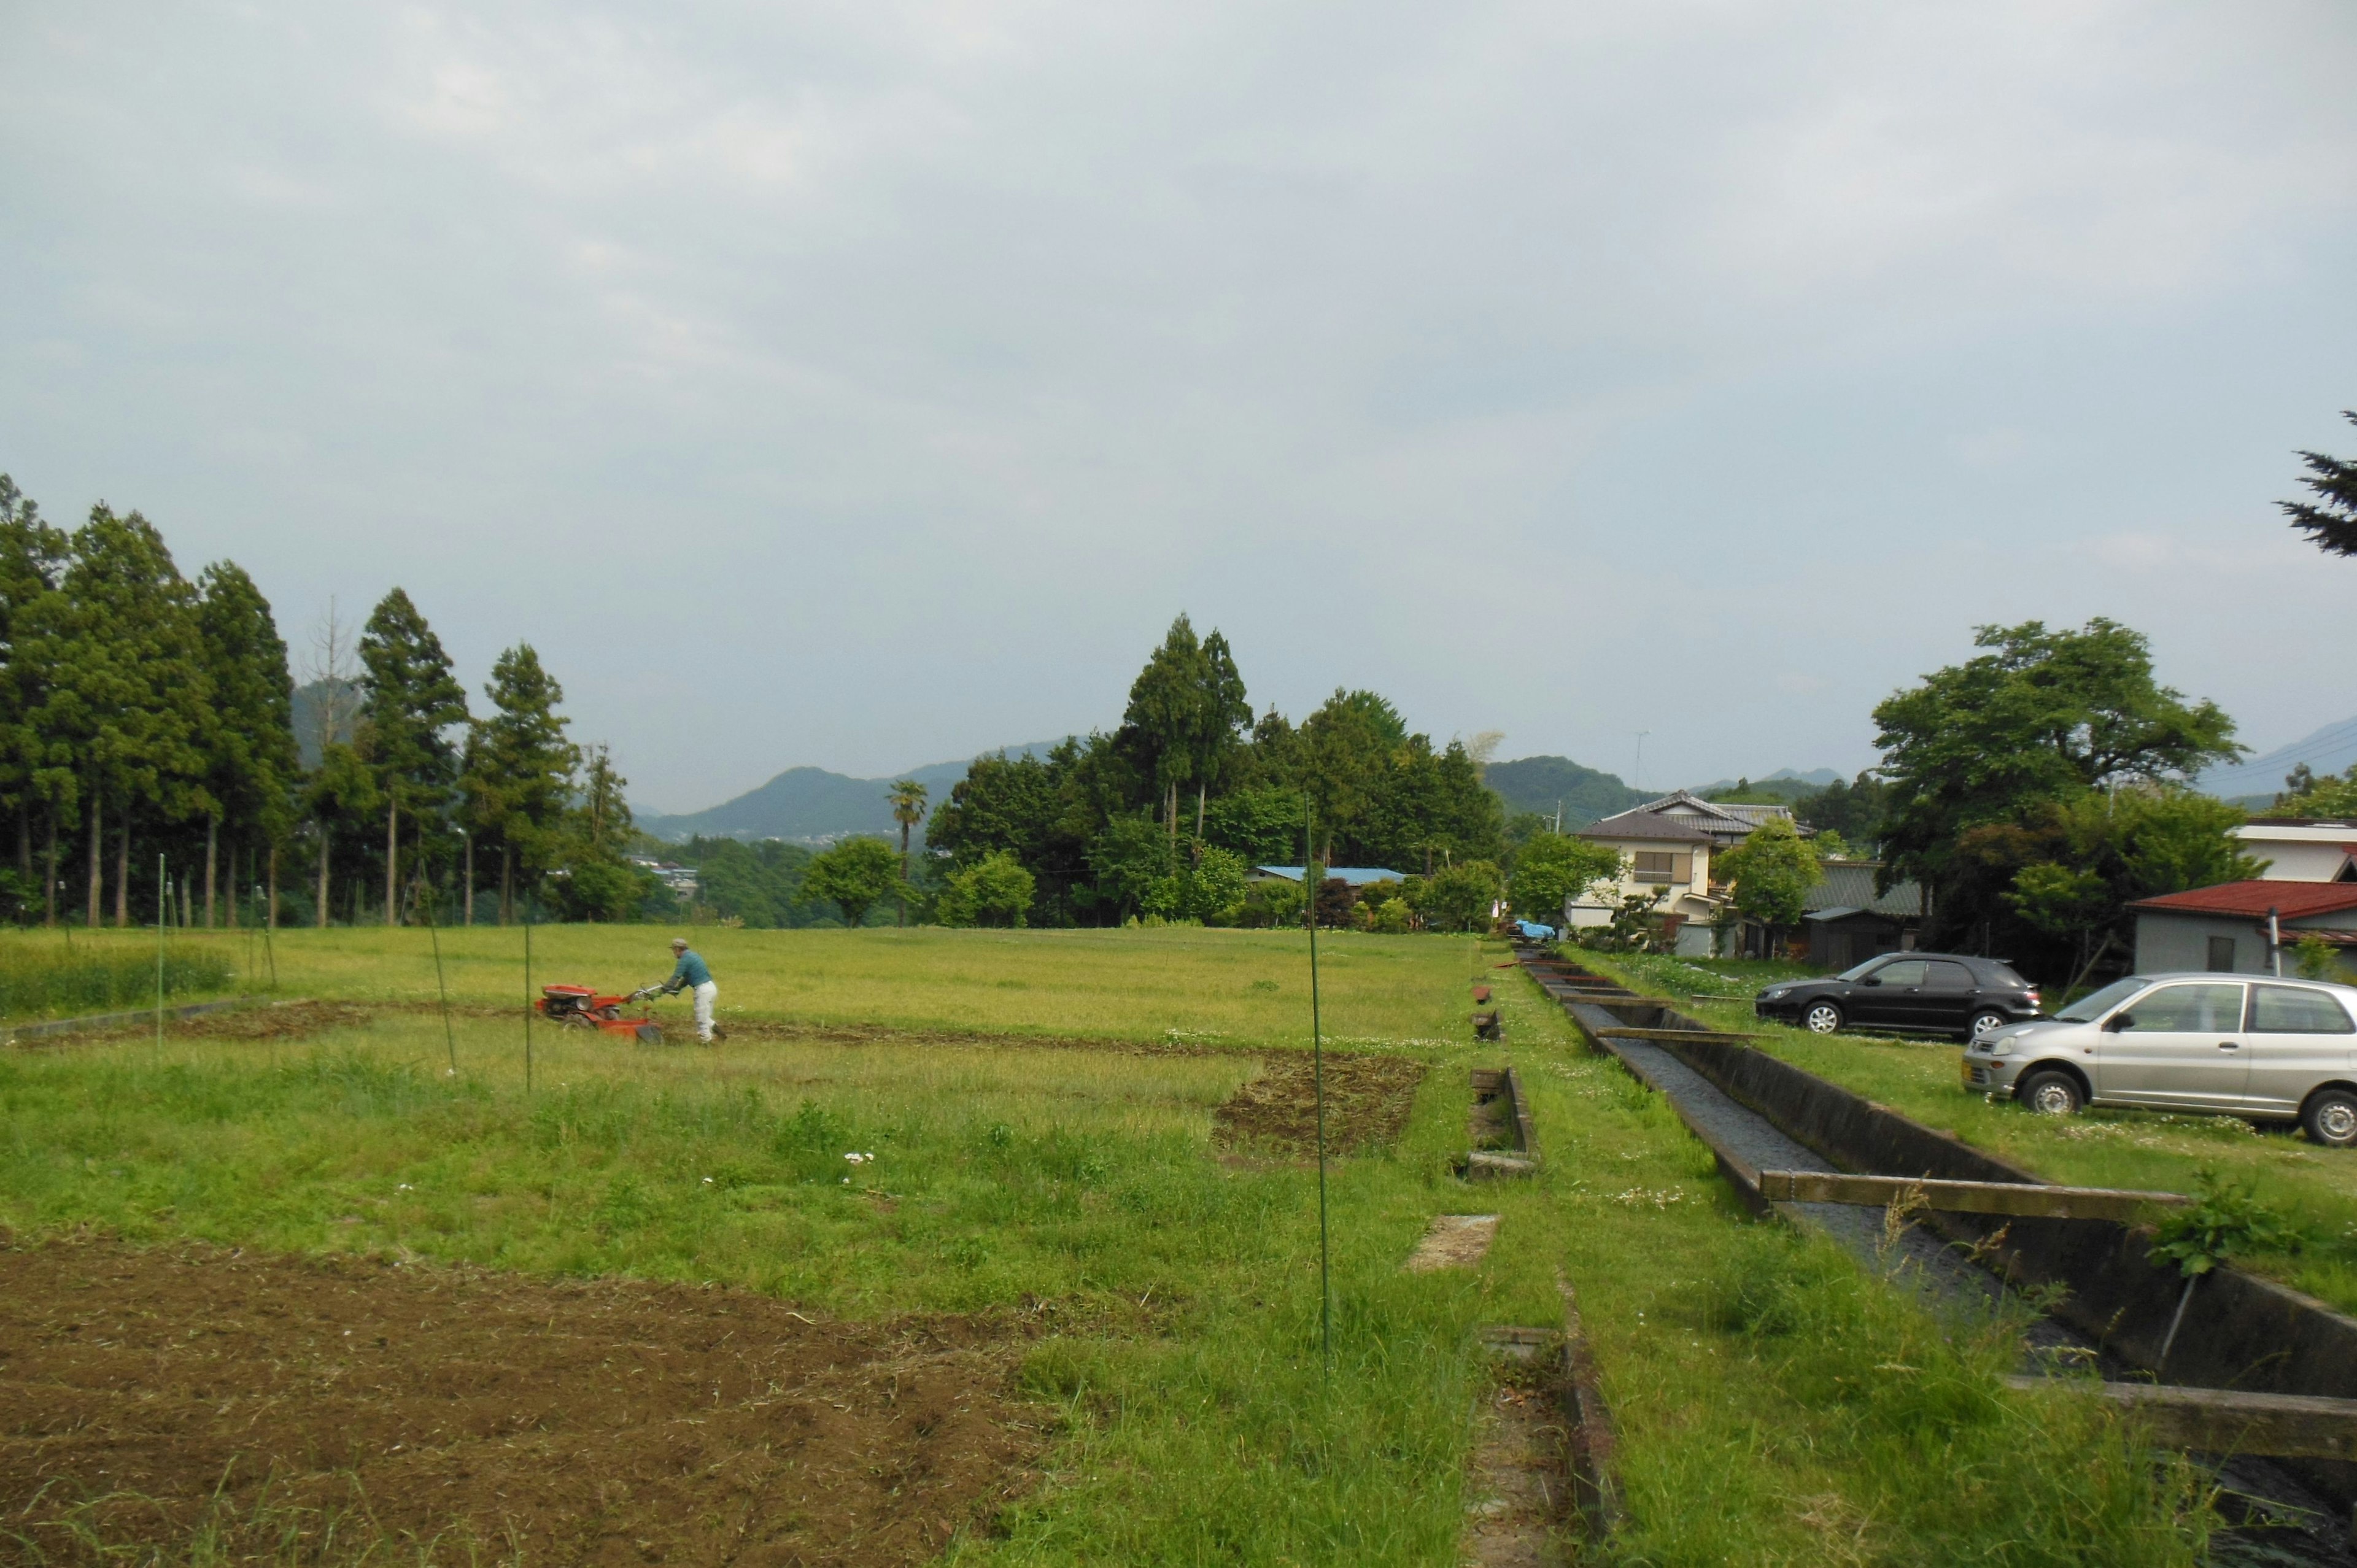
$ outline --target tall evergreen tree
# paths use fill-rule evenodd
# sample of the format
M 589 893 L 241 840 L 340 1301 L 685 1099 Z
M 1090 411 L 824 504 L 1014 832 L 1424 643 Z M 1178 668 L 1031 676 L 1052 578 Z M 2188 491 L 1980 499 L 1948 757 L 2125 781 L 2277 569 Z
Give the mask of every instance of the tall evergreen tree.
M 232 887 L 237 847 L 249 844 L 267 852 L 267 918 L 274 923 L 279 850 L 292 823 L 301 768 L 293 725 L 293 682 L 285 644 L 279 634 L 269 604 L 246 573 L 232 562 L 214 563 L 200 575 L 196 617 L 212 697 L 212 723 L 209 738 L 209 789 L 217 809 L 207 820 L 203 924 L 215 925 L 218 842 L 224 824 L 230 832 Z M 229 900 L 231 923 L 235 924 L 235 899 Z
M 2357 557 L 2357 462 L 2344 461 L 2319 452 L 2302 451 L 2299 455 L 2309 473 L 2298 481 L 2317 496 L 2318 501 L 2284 501 L 2276 505 L 2290 517 L 2294 527 L 2309 534 L 2312 542 L 2327 552 Z M 2344 411 L 2344 418 L 2357 425 L 2357 411 Z
M 0 792 L 16 821 L 18 891 L 29 914 L 33 869 L 32 822 L 36 810 L 44 817 L 46 849 L 40 897 L 45 923 L 54 923 L 58 840 L 60 815 L 75 811 L 77 779 L 69 758 L 59 756 L 40 724 L 60 648 L 48 629 L 61 623 L 64 606 L 58 596 L 70 550 L 66 533 L 40 518 L 36 502 L 23 495 L 9 477 L 0 473 Z
M 493 712 L 472 727 L 465 781 L 468 816 L 482 841 L 498 843 L 500 860 L 500 918 L 503 925 L 513 918 L 516 870 L 536 878 L 557 864 L 564 851 L 561 832 L 581 753 L 565 736 L 566 720 L 555 712 L 563 698 L 560 685 L 546 672 L 530 644 L 520 644 L 500 655 L 486 690 Z
M 383 918 L 388 926 L 398 923 L 401 822 L 406 817 L 425 851 L 452 807 L 459 772 L 459 754 L 451 732 L 468 721 L 465 696 L 441 643 L 405 593 L 396 586 L 375 607 L 359 639 L 358 650 L 363 671 L 362 752 L 373 770 L 387 829 Z
M 110 824 L 116 832 L 115 920 L 129 923 L 130 842 L 135 820 L 156 830 L 213 811 L 202 744 L 210 729 L 210 682 L 194 611 L 194 589 L 178 573 L 159 534 L 137 511 L 118 517 L 102 503 L 70 539 L 70 558 L 44 634 L 56 650 L 56 676 L 34 721 L 48 737 L 53 756 L 69 756 L 88 809 L 89 880 L 88 918 L 95 925 L 102 914 L 103 834 Z

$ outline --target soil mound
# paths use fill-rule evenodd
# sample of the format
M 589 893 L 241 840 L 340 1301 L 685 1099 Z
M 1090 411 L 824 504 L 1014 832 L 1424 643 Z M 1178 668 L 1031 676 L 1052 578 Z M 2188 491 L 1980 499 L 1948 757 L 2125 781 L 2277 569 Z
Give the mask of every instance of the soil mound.
M 1011 1397 L 1023 1330 L 1013 1318 L 935 1317 L 866 1324 L 813 1322 L 776 1301 L 740 1292 L 623 1282 L 544 1283 L 490 1273 L 361 1261 L 264 1258 L 202 1247 L 141 1251 L 111 1242 L 56 1242 L 0 1250 L 0 1506 L 9 1520 L 0 1559 L 94 1563 L 216 1532 L 220 1557 L 342 1563 L 393 1548 L 402 1557 L 594 1563 L 895 1564 L 925 1561 L 1015 1491 L 1043 1439 Z
M 1214 1140 L 1221 1147 L 1243 1152 L 1273 1152 L 1286 1157 L 1315 1157 L 1317 1123 L 1313 1060 L 1308 1053 L 1288 1052 L 1263 1057 L 1263 1072 L 1240 1087 L 1215 1112 Z M 1329 1154 L 1344 1154 L 1394 1141 L 1405 1128 L 1427 1064 L 1409 1058 L 1329 1051 L 1324 1056 L 1327 1146 Z

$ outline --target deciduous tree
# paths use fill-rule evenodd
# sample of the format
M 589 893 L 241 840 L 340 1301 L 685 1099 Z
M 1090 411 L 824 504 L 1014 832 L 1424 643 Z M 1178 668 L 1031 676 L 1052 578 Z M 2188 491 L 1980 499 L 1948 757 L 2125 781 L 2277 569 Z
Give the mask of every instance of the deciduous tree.
M 841 840 L 813 858 L 803 878 L 803 888 L 812 896 L 836 904 L 847 927 L 858 928 L 870 908 L 892 893 L 897 884 L 897 859 L 889 843 L 883 839 L 863 835 Z
M 2154 679 L 2147 639 L 2128 627 L 2100 618 L 2077 629 L 2050 630 L 2040 622 L 1979 628 L 1975 643 L 1987 651 L 1888 699 L 1875 710 L 1889 789 L 1884 835 L 1888 877 L 1917 877 L 1932 894 L 1933 940 L 1956 944 L 2002 909 L 2002 884 L 1969 876 L 1960 860 L 1976 830 L 2023 827 L 2053 803 L 2117 781 L 2179 779 L 2239 754 L 2231 720 L 2212 701 L 2191 701 Z
M 1518 918 L 1555 927 L 1563 924 L 1566 904 L 1595 883 L 1613 877 L 1619 867 L 1620 856 L 1610 848 L 1567 834 L 1544 830 L 1533 835 L 1517 853 L 1508 882 L 1509 899 Z

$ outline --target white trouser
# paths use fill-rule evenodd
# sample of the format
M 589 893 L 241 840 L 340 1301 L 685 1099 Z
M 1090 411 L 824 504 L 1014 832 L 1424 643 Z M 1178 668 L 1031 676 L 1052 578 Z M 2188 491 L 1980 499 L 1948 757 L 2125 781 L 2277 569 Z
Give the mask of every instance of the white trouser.
M 709 1043 L 714 1039 L 714 1018 L 717 987 L 716 983 L 708 981 L 693 987 L 694 1022 L 699 1040 Z

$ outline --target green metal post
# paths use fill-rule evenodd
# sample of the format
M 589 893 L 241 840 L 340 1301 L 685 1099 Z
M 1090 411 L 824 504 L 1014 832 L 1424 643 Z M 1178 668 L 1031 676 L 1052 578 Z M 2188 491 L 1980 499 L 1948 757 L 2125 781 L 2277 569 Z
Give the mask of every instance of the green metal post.
M 156 1042 L 159 1049 L 163 1043 L 165 1010 L 166 923 L 169 895 L 165 855 L 158 854 L 158 907 L 156 965 Z
M 1325 1112 L 1322 1080 L 1322 1043 L 1316 937 L 1316 900 L 1318 889 L 1312 879 L 1313 826 L 1310 805 L 1305 800 L 1305 853 L 1303 872 L 1308 918 L 1313 1034 L 1313 1078 L 1316 1110 L 1320 1256 L 1321 1338 L 1325 1369 L 1330 1373 L 1333 1361 Z

